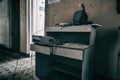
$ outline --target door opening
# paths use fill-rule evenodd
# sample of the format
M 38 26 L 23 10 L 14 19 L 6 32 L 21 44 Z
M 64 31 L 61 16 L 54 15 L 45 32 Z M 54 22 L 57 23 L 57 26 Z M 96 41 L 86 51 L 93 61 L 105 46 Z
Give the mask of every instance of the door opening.
M 27 53 L 32 53 L 30 50 L 30 44 L 32 44 L 32 35 L 37 35 L 44 36 L 45 34 L 44 30 L 45 32 L 45 0 L 27 0 Z
M 11 48 L 16 51 L 20 51 L 20 0 L 11 0 L 11 5 L 12 3 L 11 8 L 11 37 L 12 35 L 11 40 Z

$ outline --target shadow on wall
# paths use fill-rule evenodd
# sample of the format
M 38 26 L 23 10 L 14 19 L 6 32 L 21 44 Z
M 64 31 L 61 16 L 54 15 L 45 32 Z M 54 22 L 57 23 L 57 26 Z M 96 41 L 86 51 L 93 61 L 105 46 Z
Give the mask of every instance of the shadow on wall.
M 6 48 L 6 45 L 2 44 L 0 44 L 0 49 Z
M 119 36 L 118 31 L 114 29 L 109 30 L 105 29 L 101 29 L 103 30 L 98 30 L 97 32 L 96 45 L 95 60 L 95 73 L 103 76 L 110 77 L 107 75 L 112 74 L 109 72 L 112 72 L 114 68 L 115 69 L 117 65 L 117 63 L 116 61 L 118 60 L 114 57 L 116 57 L 115 50 L 116 47 L 118 42 Z M 117 72 L 115 71 L 114 71 L 115 73 L 112 73 L 115 77 L 116 74 L 115 74 Z M 110 65 L 111 65 L 114 64 L 112 69 L 111 69 Z

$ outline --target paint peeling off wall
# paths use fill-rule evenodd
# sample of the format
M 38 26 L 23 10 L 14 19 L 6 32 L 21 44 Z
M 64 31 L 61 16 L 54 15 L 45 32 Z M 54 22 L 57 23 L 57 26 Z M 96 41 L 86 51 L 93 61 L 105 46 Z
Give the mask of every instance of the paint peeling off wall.
M 8 11 L 8 0 L 2 0 L 0 3 L 0 44 L 4 45 L 9 48 L 9 24 Z

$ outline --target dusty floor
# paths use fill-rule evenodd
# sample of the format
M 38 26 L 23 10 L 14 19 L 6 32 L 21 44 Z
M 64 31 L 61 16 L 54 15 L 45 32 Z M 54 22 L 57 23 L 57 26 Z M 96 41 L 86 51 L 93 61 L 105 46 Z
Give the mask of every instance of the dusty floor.
M 35 57 L 23 58 L 18 59 L 12 58 L 6 55 L 0 53 L 0 80 L 36 80 L 35 73 L 34 75 L 35 71 Z
M 16 56 L 20 56 L 15 54 L 14 57 L 10 56 L 11 55 L 8 55 L 12 53 L 8 51 L 6 55 L 6 51 L 5 53 L 1 52 L 1 49 L 0 52 L 0 80 L 40 80 L 36 78 L 35 73 L 35 57 L 30 57 L 24 58 L 26 57 L 20 57 L 20 58 Z M 95 80 L 110 80 L 112 79 L 108 79 L 104 77 L 98 76 L 97 77 L 96 75 Z

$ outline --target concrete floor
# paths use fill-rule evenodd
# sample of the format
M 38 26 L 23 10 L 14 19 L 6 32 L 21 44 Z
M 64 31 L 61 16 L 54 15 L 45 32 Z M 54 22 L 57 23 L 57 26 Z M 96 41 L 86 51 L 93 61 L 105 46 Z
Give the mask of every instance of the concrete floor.
M 2 53 L 0 49 L 0 80 L 40 80 L 36 78 L 35 73 L 35 57 L 30 57 L 24 58 L 26 57 L 21 57 L 19 56 L 18 58 L 18 54 L 16 55 L 15 53 L 14 56 L 13 58 L 11 55 L 8 55 L 13 53 L 8 51 L 7 50 L 7 54 L 5 50 L 5 54 L 2 50 Z M 112 79 L 108 79 L 104 77 L 99 76 L 95 76 L 95 80 L 110 80 Z
M 0 53 L 0 80 L 36 80 L 35 73 L 34 75 L 35 69 L 35 57 L 23 58 L 19 58 L 21 59 L 14 58 L 2 53 Z

